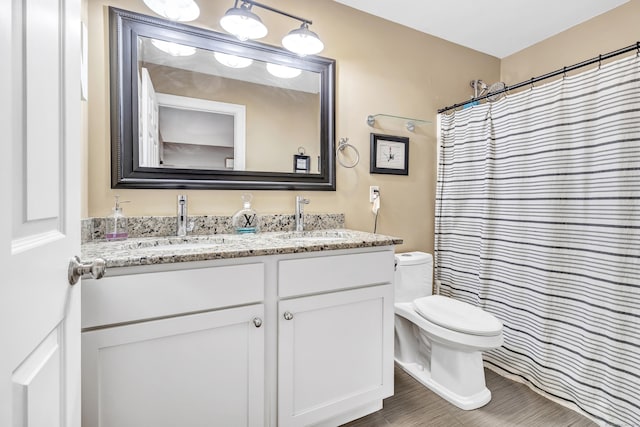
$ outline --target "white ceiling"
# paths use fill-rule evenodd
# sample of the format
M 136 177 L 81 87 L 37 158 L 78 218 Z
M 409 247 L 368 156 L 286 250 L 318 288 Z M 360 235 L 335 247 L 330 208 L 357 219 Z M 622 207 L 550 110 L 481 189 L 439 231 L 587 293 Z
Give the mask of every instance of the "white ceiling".
M 340 3 L 446 40 L 498 57 L 503 58 L 623 4 L 630 0 L 438 0 L 334 0 Z

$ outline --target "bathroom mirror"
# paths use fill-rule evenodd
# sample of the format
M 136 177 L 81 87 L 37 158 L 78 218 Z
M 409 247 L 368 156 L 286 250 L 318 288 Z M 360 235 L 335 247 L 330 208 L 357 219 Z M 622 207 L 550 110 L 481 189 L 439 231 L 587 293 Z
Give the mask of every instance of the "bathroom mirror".
M 110 7 L 110 35 L 112 188 L 158 188 L 335 190 L 334 124 L 335 60 L 316 56 L 302 57 L 277 47 L 254 42 L 243 42 L 225 34 Z M 305 169 L 298 166 L 301 156 L 307 160 Z

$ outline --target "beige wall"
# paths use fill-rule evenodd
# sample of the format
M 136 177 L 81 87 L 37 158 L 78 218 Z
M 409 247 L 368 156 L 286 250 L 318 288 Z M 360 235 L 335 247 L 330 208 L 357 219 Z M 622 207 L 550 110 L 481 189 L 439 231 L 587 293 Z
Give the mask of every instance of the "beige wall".
M 326 47 L 322 55 L 337 60 L 336 138 L 348 137 L 361 153 L 360 165 L 352 169 L 337 167 L 337 192 L 252 191 L 255 210 L 264 213 L 293 213 L 295 195 L 301 193 L 312 200 L 306 212 L 328 213 L 345 212 L 347 227 L 372 232 L 374 221 L 368 201 L 369 185 L 380 185 L 382 200 L 377 232 L 402 237 L 406 243 L 398 249 L 433 251 L 433 234 L 436 162 L 436 114 L 438 108 L 466 99 L 471 95 L 470 80 L 478 78 L 491 82 L 499 80 L 500 63 L 498 59 L 354 10 L 330 0 L 272 0 L 270 5 L 314 21 L 312 29 L 320 35 Z M 114 194 L 121 194 L 121 200 L 131 200 L 125 207 L 127 215 L 173 215 L 176 210 L 176 194 L 185 193 L 189 196 L 189 213 L 194 214 L 231 214 L 241 207 L 241 191 L 199 190 L 114 190 L 110 188 L 110 162 L 107 5 L 149 14 L 141 0 L 88 0 L 89 54 L 90 89 L 88 106 L 87 173 L 86 216 L 103 216 L 109 213 Z M 377 175 L 369 173 L 369 132 L 384 133 L 410 137 L 410 176 Z M 231 0 L 200 1 L 202 17 L 193 24 L 220 31 L 218 19 L 233 4 Z M 284 34 L 297 26 L 296 21 L 265 11 L 257 10 L 271 32 L 263 42 L 278 45 Z M 403 122 L 386 121 L 372 129 L 366 123 L 367 114 L 384 113 L 429 120 L 435 123 L 418 127 L 413 134 L 405 130 Z
M 614 50 L 636 43 L 640 38 L 640 26 L 638 22 L 640 15 L 640 0 L 632 0 L 617 8 L 521 51 L 502 59 L 501 66 L 501 80 L 510 85 L 563 68 Z

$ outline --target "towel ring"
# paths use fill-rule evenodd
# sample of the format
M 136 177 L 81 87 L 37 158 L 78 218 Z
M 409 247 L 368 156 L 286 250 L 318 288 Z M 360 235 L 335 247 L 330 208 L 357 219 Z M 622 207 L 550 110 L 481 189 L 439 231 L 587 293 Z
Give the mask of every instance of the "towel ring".
M 336 157 L 338 161 L 343 167 L 348 168 L 352 168 L 356 166 L 359 162 L 359 153 L 356 147 L 349 143 L 348 142 L 348 138 L 340 138 L 336 153 Z M 345 164 L 341 158 L 340 153 L 346 149 L 347 147 L 351 148 L 355 153 L 356 157 L 352 164 Z

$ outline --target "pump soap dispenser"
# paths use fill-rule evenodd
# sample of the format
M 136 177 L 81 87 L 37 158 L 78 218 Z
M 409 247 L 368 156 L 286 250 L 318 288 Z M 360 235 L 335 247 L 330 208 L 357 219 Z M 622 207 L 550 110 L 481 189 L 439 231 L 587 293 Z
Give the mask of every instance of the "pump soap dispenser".
M 244 234 L 249 233 L 255 233 L 259 231 L 259 219 L 256 211 L 251 208 L 252 195 L 247 193 L 242 196 L 243 204 L 243 208 L 234 214 L 232 218 L 232 225 L 236 233 Z
M 105 231 L 105 236 L 106 240 L 111 241 L 124 240 L 128 238 L 128 230 L 127 219 L 120 206 L 121 203 L 127 203 L 128 201 L 119 202 L 119 195 L 115 195 L 115 205 L 110 215 L 106 218 Z

